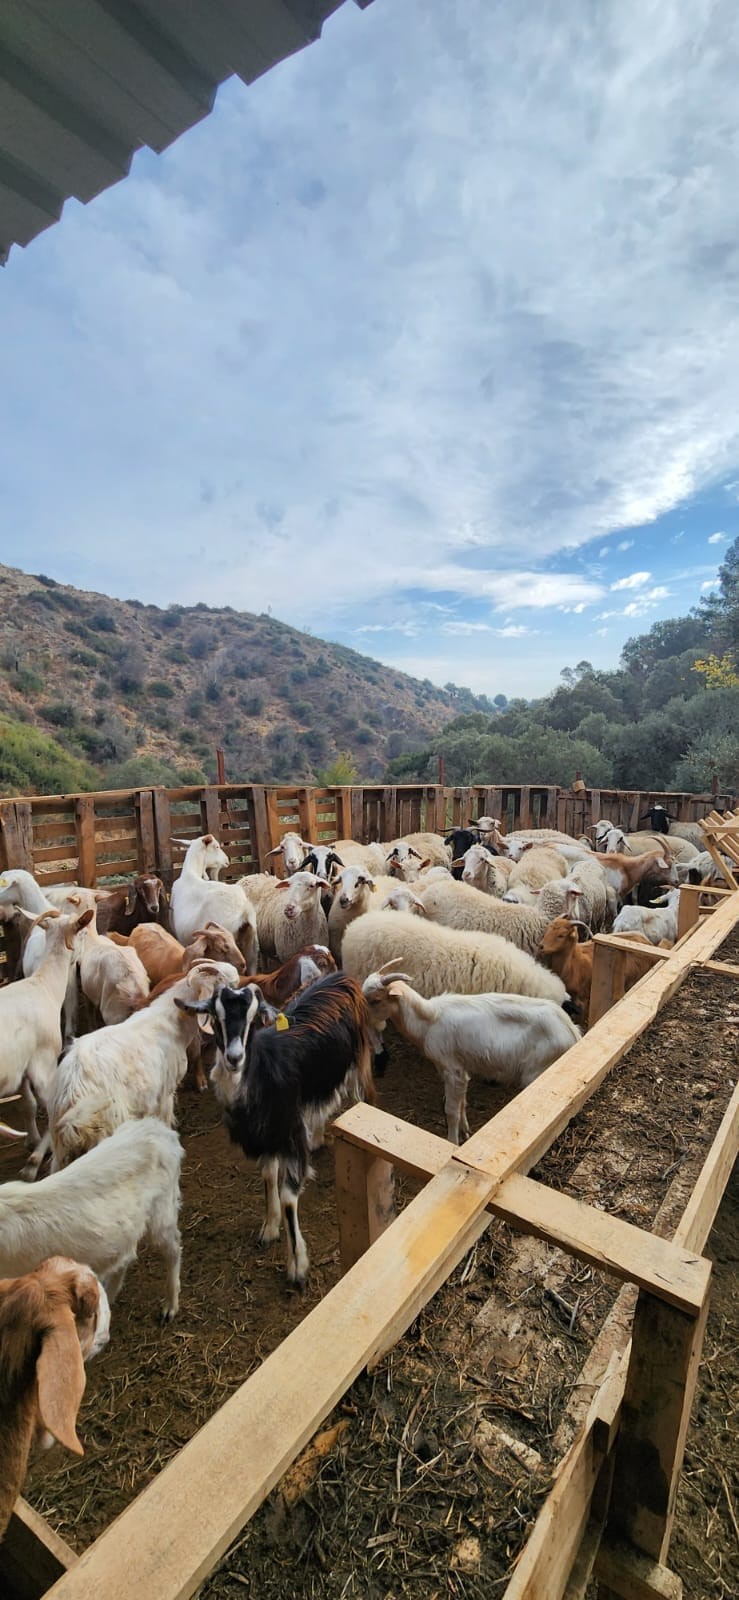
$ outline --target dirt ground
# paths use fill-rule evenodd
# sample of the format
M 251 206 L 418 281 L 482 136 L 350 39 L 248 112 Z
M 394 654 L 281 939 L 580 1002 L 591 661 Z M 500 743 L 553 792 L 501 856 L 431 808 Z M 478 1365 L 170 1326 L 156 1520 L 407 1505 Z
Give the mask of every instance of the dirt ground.
M 208 1600 L 252 1593 L 263 1600 L 468 1596 L 501 1594 L 572 1429 L 570 1411 L 578 1374 L 614 1298 L 614 1284 L 576 1262 L 495 1222 L 385 1362 L 357 1381 L 324 1429 L 326 1454 L 270 1498 L 202 1589 Z M 182 1095 L 179 1121 L 186 1150 L 182 1222 L 184 1241 L 182 1308 L 171 1328 L 158 1328 L 159 1268 L 145 1256 L 132 1272 L 114 1311 L 111 1346 L 91 1365 L 81 1421 L 86 1457 L 75 1463 L 56 1450 L 34 1468 L 27 1496 L 78 1550 L 87 1545 L 329 1289 L 339 1275 L 331 1149 L 322 1152 L 300 1210 L 313 1264 L 304 1298 L 286 1292 L 281 1246 L 259 1253 L 253 1243 L 262 1215 L 262 1187 L 223 1133 L 214 1099 Z M 659 1232 L 673 1229 L 726 1106 L 736 1074 L 739 1007 L 730 979 L 694 974 L 548 1153 L 533 1175 L 647 1227 L 660 1211 Z M 728 1193 L 712 1240 L 717 1266 L 712 1309 L 671 1558 L 693 1600 L 723 1600 L 739 1592 L 737 1537 L 736 1186 Z M 440 1084 L 432 1068 L 396 1039 L 378 1101 L 395 1114 L 444 1135 Z M 469 1112 L 473 1130 L 505 1104 L 504 1093 L 478 1082 L 471 1085 Z M 399 1183 L 400 1205 L 413 1187 Z

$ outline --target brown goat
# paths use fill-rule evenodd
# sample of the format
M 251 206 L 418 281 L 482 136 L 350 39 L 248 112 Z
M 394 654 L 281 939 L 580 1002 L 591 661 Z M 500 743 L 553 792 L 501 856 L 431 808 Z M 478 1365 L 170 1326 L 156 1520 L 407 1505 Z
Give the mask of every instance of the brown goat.
M 334 958 L 324 946 L 312 944 L 292 956 L 273 972 L 252 975 L 241 979 L 237 987 L 242 988 L 249 984 L 258 986 L 265 1000 L 272 1006 L 280 1008 L 302 988 L 316 978 L 338 970 Z
M 76 1420 L 86 1381 L 83 1363 L 108 1341 L 110 1316 L 106 1292 L 90 1268 L 62 1257 L 51 1257 L 29 1274 L 0 1281 L 0 1540 L 6 1530 L 16 1499 L 22 1488 L 34 1439 L 43 1448 L 56 1440 L 78 1455 L 84 1453 L 76 1432 Z
M 134 928 L 142 924 L 158 924 L 168 930 L 170 926 L 169 909 L 162 880 L 154 874 L 145 874 L 118 888 L 102 893 L 98 902 L 96 924 L 99 933 L 108 934 L 112 931 L 125 935 L 130 934 Z
M 245 961 L 232 935 L 215 923 L 210 921 L 204 929 L 195 932 L 187 946 L 182 945 L 172 934 L 156 924 L 140 924 L 127 936 L 113 932 L 109 935 L 115 943 L 130 945 L 135 951 L 144 966 L 153 987 L 161 983 L 163 979 L 181 975 L 196 961 L 209 960 L 229 962 L 242 974 L 245 969 Z
M 538 959 L 561 978 L 576 1008 L 573 1020 L 587 1027 L 592 977 L 593 959 L 595 946 L 592 940 L 582 943 L 578 943 L 578 925 L 564 916 L 553 920 L 545 931 L 537 953 Z M 635 953 L 626 957 L 624 965 L 624 989 L 627 990 L 650 970 L 653 962 Z M 640 937 L 633 942 L 643 942 Z

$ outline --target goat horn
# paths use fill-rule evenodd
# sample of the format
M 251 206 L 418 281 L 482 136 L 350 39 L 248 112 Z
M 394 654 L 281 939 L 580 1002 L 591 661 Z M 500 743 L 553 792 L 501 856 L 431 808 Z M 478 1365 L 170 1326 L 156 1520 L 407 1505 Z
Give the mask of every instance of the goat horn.
M 399 954 L 399 956 L 392 958 L 381 965 L 377 970 L 378 974 L 382 975 L 384 973 L 391 967 L 396 967 L 404 959 Z

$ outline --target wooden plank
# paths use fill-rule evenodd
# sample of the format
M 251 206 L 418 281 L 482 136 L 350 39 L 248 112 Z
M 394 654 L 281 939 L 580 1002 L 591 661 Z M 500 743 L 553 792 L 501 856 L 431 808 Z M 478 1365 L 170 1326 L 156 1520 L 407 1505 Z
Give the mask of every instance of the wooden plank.
M 102 859 L 98 854 L 97 867 L 97 876 L 99 880 L 115 876 L 134 876 L 138 874 L 138 856 L 120 857 L 114 856 L 110 859 Z
M 95 887 L 96 877 L 95 802 L 89 797 L 80 797 L 74 802 L 77 849 L 77 871 L 80 884 L 85 887 Z
M 595 937 L 595 946 L 615 949 L 625 954 L 634 953 L 656 962 L 669 959 L 673 949 L 663 949 L 657 946 L 644 944 L 640 942 L 631 940 L 622 935 L 597 933 Z
M 591 1029 L 612 1007 L 616 1001 L 622 998 L 624 993 L 624 972 L 626 952 L 623 946 L 606 945 L 596 941 L 593 958 L 588 1018 L 588 1025 Z
M 351 803 L 351 787 L 343 786 L 336 791 L 337 811 L 337 838 L 350 838 L 352 826 Z
M 631 1352 L 616 1449 L 607 1535 L 626 1539 L 645 1555 L 660 1563 L 668 1551 L 680 1474 L 708 1312 L 708 1291 L 701 1314 L 695 1317 L 679 1311 L 643 1291 L 638 1298 L 633 1327 Z
M 625 1600 L 682 1600 L 683 1588 L 681 1579 L 666 1567 L 647 1558 L 634 1549 L 621 1542 L 604 1539 L 601 1544 L 595 1562 L 595 1575 L 600 1582 L 607 1584 L 611 1593 Z
M 364 791 L 360 788 L 353 787 L 350 792 L 351 827 L 348 836 L 359 842 L 370 842 L 370 832 L 365 823 L 364 798 Z
M 392 842 L 398 835 L 397 806 L 397 791 L 391 787 L 383 788 L 381 805 L 382 825 L 382 839 L 386 842 Z
M 200 799 L 201 817 L 201 833 L 212 833 L 216 838 L 220 838 L 221 814 L 221 807 L 220 798 L 217 788 L 213 786 L 209 786 L 202 790 Z
M 345 1274 L 389 1225 L 395 1215 L 393 1167 L 388 1161 L 344 1140 L 338 1140 L 335 1149 L 335 1181 L 337 1212 L 339 1228 L 341 1272 Z
M 701 970 L 707 970 L 722 975 L 733 977 L 739 977 L 739 965 L 720 961 L 708 961 L 702 964 Z
M 156 856 L 159 875 L 163 881 L 167 890 L 171 889 L 173 878 L 173 865 L 171 833 L 170 801 L 166 790 L 158 788 L 153 791 L 153 803 L 156 845 Z
M 606 1075 L 681 984 L 691 966 L 711 956 L 739 919 L 739 896 L 723 899 L 714 915 L 681 947 L 673 947 L 668 959 L 639 982 L 593 1029 L 534 1082 L 522 1091 L 459 1150 L 457 1159 L 502 1181 L 514 1167 L 522 1171 L 535 1163 L 604 1079 Z M 515 1159 L 509 1160 L 510 1151 L 516 1151 Z
M 47 863 L 77 861 L 77 846 L 75 841 L 68 845 L 57 845 L 44 847 L 33 852 L 33 868 L 40 864 Z
M 473 1226 L 487 1224 L 482 1215 L 488 1188 L 487 1178 L 448 1165 L 399 1216 L 331 1291 L 81 1557 L 75 1567 L 48 1591 L 53 1600 L 128 1600 L 132 1596 L 156 1596 L 156 1600 L 188 1600 L 351 1383 L 387 1340 L 396 1340 L 412 1322 L 440 1279 L 452 1270 Z
M 298 793 L 298 802 L 300 821 L 300 829 L 303 839 L 312 843 L 318 843 L 318 825 L 316 811 L 316 805 L 313 791 L 309 788 L 301 788 Z
M 279 845 L 283 831 L 291 831 L 283 828 L 277 802 L 277 794 L 274 788 L 266 787 L 265 792 L 267 817 L 268 835 L 270 842 L 268 848 L 272 849 Z M 280 875 L 284 875 L 284 866 L 281 856 L 272 857 L 273 870 L 282 870 Z
M 157 868 L 156 842 L 154 816 L 153 795 L 151 790 L 141 790 L 137 796 L 136 803 L 139 844 L 139 866 L 142 874 L 156 872 Z
M 530 786 L 525 785 L 521 787 L 520 796 L 520 827 L 523 829 L 528 829 L 532 827 L 531 808 L 531 793 Z
M 650 1289 L 653 1294 L 673 1306 L 697 1314 L 704 1303 L 711 1265 L 689 1250 L 625 1222 L 579 1200 L 519 1174 L 512 1174 L 497 1189 L 487 1209 L 516 1229 L 539 1238 L 620 1279 Z M 352 1107 L 333 1124 L 337 1140 L 337 1154 L 347 1143 L 378 1158 L 379 1152 L 402 1171 L 428 1179 L 437 1174 L 457 1151 L 456 1146 L 363 1103 Z M 354 1194 L 360 1194 L 360 1169 L 356 1169 Z
M 267 853 L 271 847 L 271 842 L 267 809 L 265 788 L 261 785 L 253 785 L 252 793 L 254 812 L 254 838 L 252 844 L 252 853 L 257 865 L 257 870 L 267 870 Z
M 33 829 L 33 838 L 36 845 L 55 843 L 74 843 L 76 838 L 75 821 L 73 812 L 67 822 L 37 822 L 34 818 Z
M 10 1600 L 39 1600 L 59 1577 L 72 1568 L 78 1559 L 76 1553 L 24 1499 L 19 1498 L 14 1508 L 8 1527 L 0 1545 L 0 1592 Z
M 28 824 L 31 814 L 30 807 L 26 801 L 25 808 L 22 803 L 10 800 L 0 802 L 0 831 L 3 841 L 3 865 L 8 868 L 17 867 L 32 871 L 33 867 L 30 832 Z
M 675 1242 L 688 1249 L 700 1250 L 704 1248 L 739 1151 L 739 1083 L 734 1091 L 695 1186 L 675 1236 Z

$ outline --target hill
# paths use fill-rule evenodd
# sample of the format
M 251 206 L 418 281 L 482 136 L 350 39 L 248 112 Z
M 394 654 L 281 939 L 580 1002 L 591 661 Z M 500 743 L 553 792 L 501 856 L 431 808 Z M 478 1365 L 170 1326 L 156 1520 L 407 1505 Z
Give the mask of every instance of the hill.
M 512 700 L 495 719 L 478 711 L 454 719 L 427 750 L 405 753 L 389 762 L 388 782 L 429 781 L 435 776 L 439 754 L 444 756 L 447 782 L 455 784 L 543 783 L 568 785 L 579 770 L 589 786 L 659 791 L 668 789 L 701 792 L 709 789 L 715 776 L 723 792 L 739 790 L 739 538 L 726 551 L 715 589 L 685 616 L 657 622 L 649 631 L 626 642 L 618 670 L 598 671 L 586 660 L 562 671 L 560 684 L 550 695 L 537 701 Z
M 217 746 L 223 746 L 229 781 L 278 782 L 351 781 L 353 773 L 367 781 L 380 778 L 393 755 L 426 745 L 457 711 L 490 704 L 465 690 L 435 688 L 344 647 L 315 638 L 270 617 L 203 605 L 162 609 L 133 600 L 123 602 L 0 565 L 0 667 L 4 714 L 0 722 L 0 792 L 9 793 L 215 780 Z

